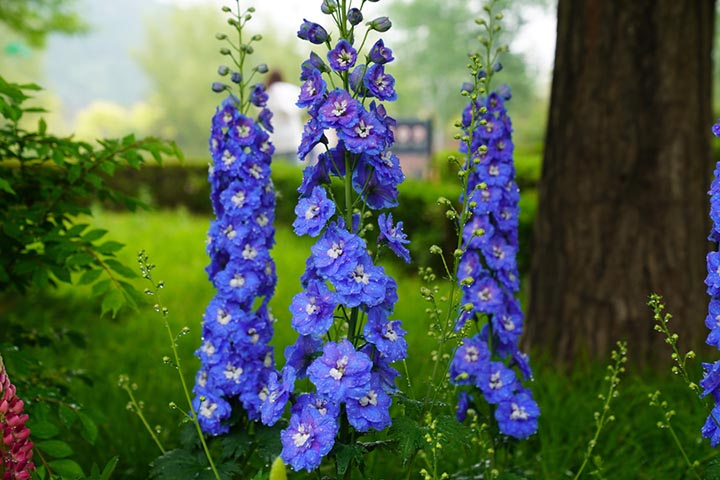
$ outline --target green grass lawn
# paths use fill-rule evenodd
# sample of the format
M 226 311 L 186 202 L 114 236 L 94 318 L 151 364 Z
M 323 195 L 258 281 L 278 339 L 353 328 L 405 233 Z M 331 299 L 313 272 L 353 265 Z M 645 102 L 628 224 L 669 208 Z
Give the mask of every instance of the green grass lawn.
M 121 456 L 116 478 L 135 479 L 147 477 L 147 464 L 160 453 L 134 414 L 126 411 L 127 397 L 117 386 L 118 375 L 127 373 L 138 386 L 137 397 L 145 402 L 144 412 L 151 424 L 162 426 L 160 437 L 169 449 L 176 445 L 180 414 L 167 408 L 171 400 L 184 407 L 183 395 L 174 368 L 163 364 L 162 357 L 171 353 L 161 317 L 148 305 L 136 312 L 124 311 L 114 319 L 99 317 L 100 306 L 89 299 L 87 289 L 73 287 L 10 302 L 10 317 L 35 325 L 49 324 L 80 330 L 86 335 L 87 348 L 38 349 L 36 354 L 49 365 L 61 364 L 71 369 L 83 369 L 92 380 L 92 386 L 75 382 L 74 395 L 99 422 L 100 436 L 95 448 L 74 441 L 78 460 L 86 467 L 94 462 L 103 464 L 113 455 Z M 660 479 L 691 478 L 668 430 L 655 427 L 662 414 L 648 406 L 647 395 L 660 387 L 678 415 L 672 420 L 692 460 L 706 460 L 716 454 L 698 434 L 706 414 L 681 382 L 666 372 L 632 371 L 624 378 L 614 408 L 615 420 L 601 436 L 596 452 L 602 455 L 605 479 Z M 214 293 L 204 271 L 207 261 L 204 246 L 209 218 L 193 217 L 181 211 L 128 214 L 98 212 L 93 224 L 110 230 L 109 237 L 127 244 L 120 257 L 130 266 L 136 265 L 136 252 L 144 248 L 156 266 L 154 277 L 165 282 L 161 300 L 170 312 L 169 319 L 175 333 L 187 325 L 191 333 L 178 341 L 185 375 L 190 385 L 199 363 L 192 353 L 198 346 L 202 313 Z M 542 411 L 539 434 L 523 445 L 515 467 L 534 478 L 565 479 L 567 471 L 577 468 L 594 429 L 593 414 L 602 404 L 596 395 L 604 389 L 605 366 L 585 363 L 569 366 L 566 373 L 535 357 L 535 382 L 531 385 Z M 271 305 L 278 320 L 274 342 L 279 366 L 284 363 L 282 349 L 296 338 L 290 327 L 288 306 L 300 287 L 299 281 L 312 240 L 296 237 L 288 228 L 280 228 L 276 236 L 277 244 L 273 251 L 279 280 Z M 428 326 L 417 278 L 391 271 L 398 278 L 400 298 L 395 313 L 409 332 L 410 355 L 407 363 L 416 390 L 423 390 L 430 368 L 433 340 L 427 336 Z M 138 288 L 146 288 L 138 279 Z

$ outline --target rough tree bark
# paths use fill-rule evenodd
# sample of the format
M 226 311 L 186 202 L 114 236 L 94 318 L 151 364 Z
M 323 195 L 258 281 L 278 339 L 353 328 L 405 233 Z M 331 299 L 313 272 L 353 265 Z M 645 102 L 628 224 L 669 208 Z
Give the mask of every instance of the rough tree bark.
M 651 313 L 646 304 L 650 292 L 662 294 L 675 318 L 672 326 L 681 332 L 685 346 L 701 344 L 706 333 L 703 322 L 707 307 L 704 282 L 709 225 L 706 196 L 713 164 L 710 148 L 711 104 L 711 56 L 715 9 L 714 0 L 558 0 L 558 31 L 550 110 L 533 246 L 528 334 L 530 344 L 548 351 L 556 360 L 569 361 L 580 356 L 605 358 L 617 339 L 628 339 L 631 358 L 644 364 L 669 355 L 661 337 L 653 331 Z

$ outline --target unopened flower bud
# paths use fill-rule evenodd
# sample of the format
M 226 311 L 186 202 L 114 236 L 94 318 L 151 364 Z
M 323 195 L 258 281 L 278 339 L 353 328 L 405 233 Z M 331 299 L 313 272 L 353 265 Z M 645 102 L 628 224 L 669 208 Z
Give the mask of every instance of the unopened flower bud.
M 382 16 L 384 17 L 379 17 L 367 23 L 370 29 L 380 32 L 386 32 L 391 28 L 392 24 L 388 17 Z
M 220 67 L 219 65 L 217 72 L 220 76 L 224 76 L 228 74 L 229 72 L 229 67 L 225 65 L 221 65 Z
M 212 91 L 216 93 L 219 93 L 227 89 L 227 85 L 226 85 L 221 82 L 213 82 L 211 86 Z
M 242 79 L 242 76 L 240 72 L 232 72 L 231 76 L 230 78 L 232 82 L 237 84 L 241 83 Z

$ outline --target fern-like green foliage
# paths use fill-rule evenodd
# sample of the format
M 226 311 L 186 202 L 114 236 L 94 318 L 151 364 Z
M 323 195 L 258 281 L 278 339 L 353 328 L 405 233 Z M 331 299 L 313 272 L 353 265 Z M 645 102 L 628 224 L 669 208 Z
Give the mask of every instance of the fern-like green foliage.
M 38 85 L 9 83 L 0 75 L 0 291 L 8 290 L 23 293 L 30 287 L 41 289 L 63 283 L 93 284 L 93 294 L 103 297 L 102 310 L 114 314 L 125 304 L 134 306 L 139 295 L 126 279 L 136 276 L 135 272 L 115 259 L 115 253 L 123 247 L 121 243 L 103 240 L 107 231 L 92 228 L 81 220 L 91 215 L 90 205 L 95 202 L 113 205 L 123 205 L 131 211 L 142 205 L 137 199 L 117 192 L 108 186 L 107 179 L 121 168 L 140 168 L 149 158 L 159 163 L 164 156 L 182 156 L 175 145 L 155 138 L 136 139 L 131 135 L 118 139 L 99 140 L 92 144 L 50 134 L 43 119 L 39 119 L 36 130 L 22 128 L 24 115 L 43 110 L 25 106 L 32 93 L 41 89 Z

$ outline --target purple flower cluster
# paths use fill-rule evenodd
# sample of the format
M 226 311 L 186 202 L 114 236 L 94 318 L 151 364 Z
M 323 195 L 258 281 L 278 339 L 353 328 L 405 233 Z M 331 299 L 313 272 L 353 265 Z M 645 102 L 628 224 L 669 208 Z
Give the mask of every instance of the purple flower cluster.
M 523 326 L 523 314 L 519 302 L 515 296 L 519 289 L 519 277 L 516 260 L 518 241 L 519 190 L 516 183 L 513 156 L 512 126 L 504 104 L 504 98 L 494 91 L 466 107 L 463 113 L 463 127 L 470 141 L 461 145 L 461 151 L 467 154 L 467 188 L 464 194 L 469 216 L 463 231 L 463 251 L 458 270 L 458 277 L 463 289 L 463 308 L 456 329 L 461 330 L 468 321 L 487 320 L 480 333 L 465 339 L 457 350 L 451 363 L 451 381 L 457 385 L 470 385 L 479 388 L 486 401 L 495 406 L 495 416 L 501 433 L 516 438 L 525 438 L 536 432 L 539 409 L 529 390 L 524 387 L 513 366 L 517 366 L 521 376 L 527 380 L 532 376 L 527 356 L 519 350 L 519 340 Z M 459 410 L 458 418 L 464 418 L 470 397 L 464 393 L 461 399 L 465 407 Z
M 202 346 L 195 352 L 202 362 L 196 378 L 194 408 L 205 433 L 217 435 L 228 431 L 227 420 L 231 413 L 230 400 L 237 398 L 253 421 L 274 414 L 262 412 L 267 399 L 282 396 L 281 387 L 294 380 L 293 372 L 284 373 L 280 379 L 274 368 L 273 348 L 267 344 L 273 333 L 273 319 L 267 306 L 276 285 L 275 265 L 268 251 L 274 243 L 274 219 L 275 196 L 270 174 L 270 163 L 273 150 L 267 131 L 260 123 L 242 113 L 238 99 L 230 95 L 219 106 L 212 120 L 210 143 L 213 164 L 210 168 L 211 200 L 216 217 L 209 228 L 207 250 L 211 261 L 206 270 L 217 292 L 204 313 Z M 267 97 L 261 91 L 251 96 L 251 102 L 262 108 Z M 263 110 L 262 116 L 268 117 L 267 111 Z
M 391 51 L 378 39 L 367 56 L 361 56 L 350 38 L 342 38 L 333 45 L 325 28 L 306 20 L 297 35 L 314 44 L 328 44 L 327 62 L 314 52 L 302 66 L 301 79 L 303 83 L 297 105 L 307 108 L 309 116 L 297 154 L 302 160 L 318 145 L 325 146 L 316 163 L 305 168 L 293 227 L 296 234 L 317 237 L 301 281 L 304 289 L 291 300 L 292 326 L 300 335 L 295 343 L 285 349 L 286 369 L 292 369 L 298 379 L 308 378 L 316 392 L 294 395 L 289 425 L 281 434 L 283 459 L 295 470 L 314 470 L 331 450 L 344 423 L 360 433 L 385 429 L 391 422 L 389 411 L 397 371 L 389 364 L 407 357 L 407 343 L 400 322 L 391 318 L 397 298 L 397 283 L 375 264 L 361 235 L 365 218 L 352 212 L 357 203 L 374 211 L 397 206 L 398 186 L 404 178 L 397 157 L 390 149 L 394 139 L 391 128 L 396 124 L 380 102 L 396 99 L 393 77 L 385 72 L 385 64 L 393 59 Z M 380 214 L 378 242 L 408 261 L 407 241 L 401 222 L 393 224 L 392 215 Z M 358 9 L 336 16 L 336 6 L 326 12 L 352 29 L 363 16 Z M 345 184 L 345 201 L 337 205 L 329 187 L 334 177 Z M 338 143 L 330 145 L 325 131 L 334 131 Z M 367 58 L 368 65 L 357 65 L 359 58 Z M 347 88 L 330 88 L 333 83 Z
M 714 251 L 707 254 L 707 276 L 705 280 L 707 291 L 711 298 L 705 323 L 710 332 L 705 343 L 720 349 L 720 252 Z M 712 395 L 716 404 L 702 428 L 703 437 L 710 439 L 712 447 L 716 447 L 720 442 L 720 384 L 720 360 L 711 364 L 703 363 L 705 373 L 700 385 L 703 389 L 703 396 Z M 720 162 L 718 162 L 714 173 L 714 177 L 708 193 L 710 197 L 710 215 L 713 225 L 709 236 L 709 240 L 717 243 L 720 239 Z M 720 136 L 720 123 L 713 125 L 712 131 L 715 136 Z

